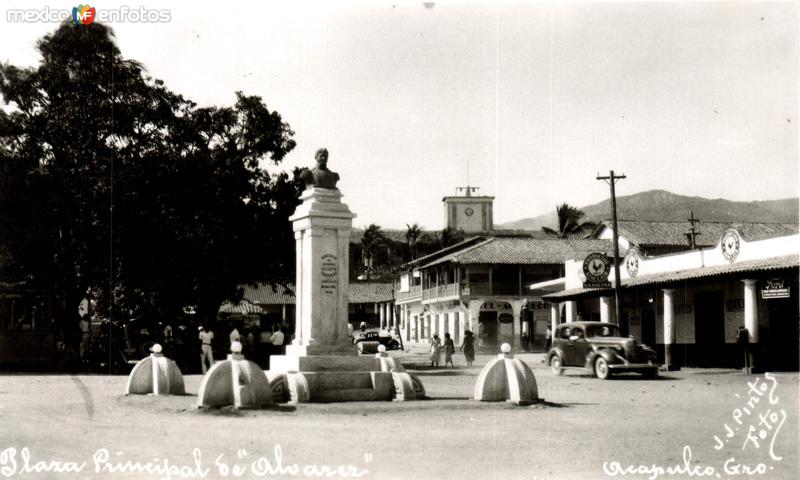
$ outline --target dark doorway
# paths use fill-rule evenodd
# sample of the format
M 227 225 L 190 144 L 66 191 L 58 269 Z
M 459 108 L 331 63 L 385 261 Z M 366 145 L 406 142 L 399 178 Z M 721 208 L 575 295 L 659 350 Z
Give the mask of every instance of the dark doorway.
M 497 311 L 481 311 L 479 314 L 479 331 L 478 346 L 483 349 L 487 349 L 492 351 L 496 350 L 497 344 Z
M 798 293 L 795 279 L 790 290 L 791 298 L 779 299 L 767 299 L 766 302 L 769 314 L 769 328 L 759 330 L 759 343 L 763 346 L 761 350 L 766 356 L 766 368 L 770 370 L 787 371 L 798 371 L 800 336 L 798 329 L 798 323 L 800 323 L 800 313 L 797 298 Z
M 641 329 L 642 343 L 650 347 L 655 348 L 656 342 L 656 319 L 655 312 L 651 309 L 644 309 L 641 314 Z
M 730 361 L 726 357 L 724 329 L 724 296 L 722 291 L 714 291 L 710 292 L 695 292 L 695 344 L 689 361 L 697 367 L 713 367 L 730 366 Z

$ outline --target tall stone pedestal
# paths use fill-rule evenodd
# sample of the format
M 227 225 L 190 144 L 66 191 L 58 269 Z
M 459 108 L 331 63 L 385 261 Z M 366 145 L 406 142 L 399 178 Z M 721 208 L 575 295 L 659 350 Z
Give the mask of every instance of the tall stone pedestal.
M 341 194 L 338 189 L 308 187 L 301 196 L 302 203 L 291 218 L 296 238 L 296 319 L 295 338 L 284 355 L 270 357 L 270 370 L 267 374 L 276 395 L 289 396 L 292 402 L 314 402 L 413 399 L 407 390 L 398 394 L 396 386 L 404 372 L 383 370 L 381 361 L 376 357 L 359 356 L 348 333 L 349 243 L 354 215 L 340 200 Z M 424 397 L 424 390 L 419 383 L 419 389 Z

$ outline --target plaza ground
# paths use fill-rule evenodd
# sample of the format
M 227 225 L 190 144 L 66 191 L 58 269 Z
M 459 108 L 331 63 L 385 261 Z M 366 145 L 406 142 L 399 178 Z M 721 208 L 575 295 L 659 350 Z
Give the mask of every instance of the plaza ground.
M 18 473 L 10 478 L 159 478 L 138 473 L 94 474 L 92 457 L 98 449 L 109 449 L 112 459 L 194 466 L 193 449 L 200 449 L 202 466 L 209 469 L 206 478 L 224 478 L 214 461 L 247 467 L 262 455 L 275 465 L 275 447 L 280 446 L 283 465 L 350 465 L 365 474 L 359 478 L 474 479 L 575 479 L 612 478 L 604 472 L 614 462 L 648 472 L 655 467 L 685 466 L 686 447 L 691 448 L 691 468 L 715 470 L 709 476 L 681 473 L 658 478 L 729 478 L 736 464 L 765 469 L 763 474 L 737 476 L 781 479 L 800 478 L 798 459 L 798 373 L 775 373 L 772 380 L 761 375 L 748 376 L 736 370 L 687 370 L 665 373 L 657 380 L 645 380 L 633 374 L 602 382 L 577 369 L 555 377 L 542 362 L 542 355 L 520 355 L 534 369 L 543 403 L 522 408 L 506 403 L 481 403 L 470 400 L 477 373 L 491 357 L 482 354 L 469 370 L 458 355 L 458 369 L 428 369 L 423 354 L 399 354 L 409 370 L 422 379 L 430 399 L 416 402 L 396 402 L 284 405 L 265 411 L 197 410 L 194 406 L 201 376 L 186 376 L 187 397 L 123 396 L 126 376 L 0 375 L 0 454 L 0 475 L 9 464 L 9 446 L 17 449 L 15 460 L 21 461 L 21 448 L 28 447 L 32 463 L 39 461 L 88 462 L 82 473 Z M 297 475 L 272 475 L 265 478 L 305 478 L 302 471 Z M 650 473 L 628 474 L 622 478 L 653 478 Z M 751 424 L 758 443 L 745 441 Z M 753 394 L 747 386 L 759 378 Z M 250 470 L 239 478 L 255 478 Z

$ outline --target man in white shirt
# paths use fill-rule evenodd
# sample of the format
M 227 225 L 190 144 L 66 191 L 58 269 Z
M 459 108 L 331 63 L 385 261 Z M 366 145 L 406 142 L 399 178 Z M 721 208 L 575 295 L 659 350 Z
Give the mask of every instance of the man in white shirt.
M 201 364 L 202 372 L 204 375 L 214 362 L 213 357 L 213 352 L 211 344 L 214 337 L 214 333 L 207 330 L 206 326 L 202 326 L 199 335 L 199 339 L 201 342 Z M 208 368 L 206 365 L 206 359 L 208 362 Z
M 273 354 L 283 354 L 283 347 L 285 339 L 284 333 L 280 330 L 280 326 L 276 324 L 273 328 L 273 333 L 270 338 L 270 343 L 272 344 L 272 348 Z

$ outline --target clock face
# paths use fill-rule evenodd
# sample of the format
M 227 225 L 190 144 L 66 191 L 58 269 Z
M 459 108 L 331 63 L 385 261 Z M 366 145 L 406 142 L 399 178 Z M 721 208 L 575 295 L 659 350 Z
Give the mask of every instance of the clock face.
M 630 277 L 634 277 L 637 275 L 639 266 L 639 256 L 635 250 L 629 250 L 626 256 L 625 260 L 625 264 L 626 270 Z
M 474 210 L 472 208 L 468 207 L 469 208 L 466 208 L 464 212 L 466 216 L 470 217 L 471 216 L 474 214 Z
M 735 261 L 740 249 L 740 241 L 738 233 L 734 229 L 729 229 L 723 234 L 721 242 L 721 249 L 724 257 L 731 262 Z

